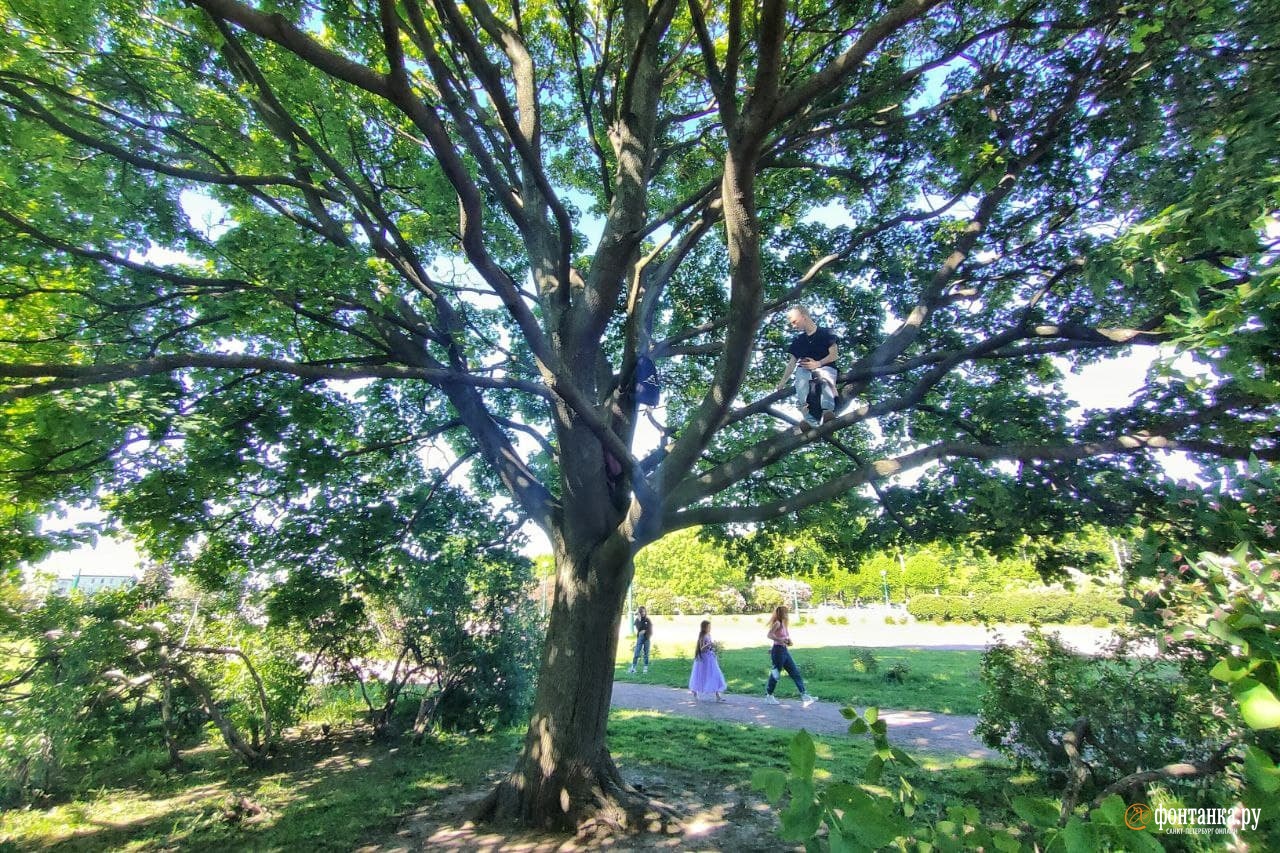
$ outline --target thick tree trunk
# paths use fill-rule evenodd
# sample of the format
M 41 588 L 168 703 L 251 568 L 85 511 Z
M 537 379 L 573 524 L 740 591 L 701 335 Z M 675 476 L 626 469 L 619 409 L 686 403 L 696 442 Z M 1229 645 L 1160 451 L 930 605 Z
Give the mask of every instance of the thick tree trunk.
M 630 549 L 605 547 L 577 564 L 567 556 L 557 557 L 560 565 L 555 602 L 551 613 L 534 708 L 523 751 L 513 772 L 499 784 L 477 811 L 478 819 L 561 830 L 580 830 L 593 824 L 622 829 L 633 828 L 645 813 L 656 808 L 661 814 L 670 812 L 636 793 L 624 782 L 608 751 L 606 731 L 623 599 L 632 574 Z

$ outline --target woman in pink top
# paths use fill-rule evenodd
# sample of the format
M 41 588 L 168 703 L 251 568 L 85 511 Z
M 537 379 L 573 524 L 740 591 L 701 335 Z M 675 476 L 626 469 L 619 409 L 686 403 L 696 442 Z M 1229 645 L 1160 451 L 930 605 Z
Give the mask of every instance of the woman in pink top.
M 766 688 L 766 703 L 771 704 L 780 704 L 778 699 L 773 695 L 783 670 L 791 676 L 800 694 L 803 706 L 807 707 L 818 700 L 807 693 L 802 676 L 788 649 L 792 644 L 788 628 L 788 608 L 784 605 L 779 605 L 775 610 L 771 618 L 768 637 L 773 643 L 770 654 L 772 666 Z

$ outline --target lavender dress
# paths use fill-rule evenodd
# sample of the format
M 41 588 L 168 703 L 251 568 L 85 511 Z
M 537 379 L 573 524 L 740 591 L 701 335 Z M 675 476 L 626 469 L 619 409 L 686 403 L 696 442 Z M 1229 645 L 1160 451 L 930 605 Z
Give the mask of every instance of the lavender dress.
M 712 644 L 711 636 L 707 635 L 701 641 L 699 645 L 699 653 L 695 655 L 689 683 L 689 689 L 696 694 L 721 692 L 726 689 L 727 683 L 720 669 Z

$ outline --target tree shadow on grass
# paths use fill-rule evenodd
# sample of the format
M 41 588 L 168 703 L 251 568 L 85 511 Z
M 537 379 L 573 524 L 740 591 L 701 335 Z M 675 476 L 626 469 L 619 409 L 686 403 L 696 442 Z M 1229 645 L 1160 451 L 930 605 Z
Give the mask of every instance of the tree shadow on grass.
M 129 846 L 135 850 L 181 849 L 185 851 L 277 849 L 354 849 L 364 840 L 389 834 L 405 811 L 483 783 L 494 768 L 508 766 L 515 744 L 512 734 L 422 743 L 418 746 L 376 740 L 363 730 L 340 731 L 323 740 L 294 735 L 271 764 L 259 770 L 242 766 L 229 757 L 200 755 L 200 765 L 134 783 L 100 787 L 82 799 L 59 806 L 26 832 L 14 833 L 15 849 L 58 851 L 105 850 Z

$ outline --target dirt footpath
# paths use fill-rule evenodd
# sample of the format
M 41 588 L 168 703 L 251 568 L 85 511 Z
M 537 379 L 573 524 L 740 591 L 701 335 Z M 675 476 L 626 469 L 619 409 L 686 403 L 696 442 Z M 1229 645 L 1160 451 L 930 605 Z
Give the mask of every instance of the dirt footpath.
M 815 734 L 847 735 L 849 723 L 841 714 L 838 703 L 820 701 L 804 709 L 798 699 L 779 696 L 780 705 L 766 705 L 763 692 L 757 695 L 725 694 L 726 703 L 717 703 L 711 694 L 696 701 L 688 690 L 655 685 L 615 682 L 612 700 L 613 707 L 677 714 L 714 721 L 739 723 L 797 730 L 803 728 Z M 881 709 L 879 717 L 887 722 L 890 742 L 907 750 L 938 752 L 963 755 L 978 759 L 990 760 L 999 757 L 975 739 L 972 733 L 978 719 L 974 716 L 948 715 L 923 711 L 897 711 Z

